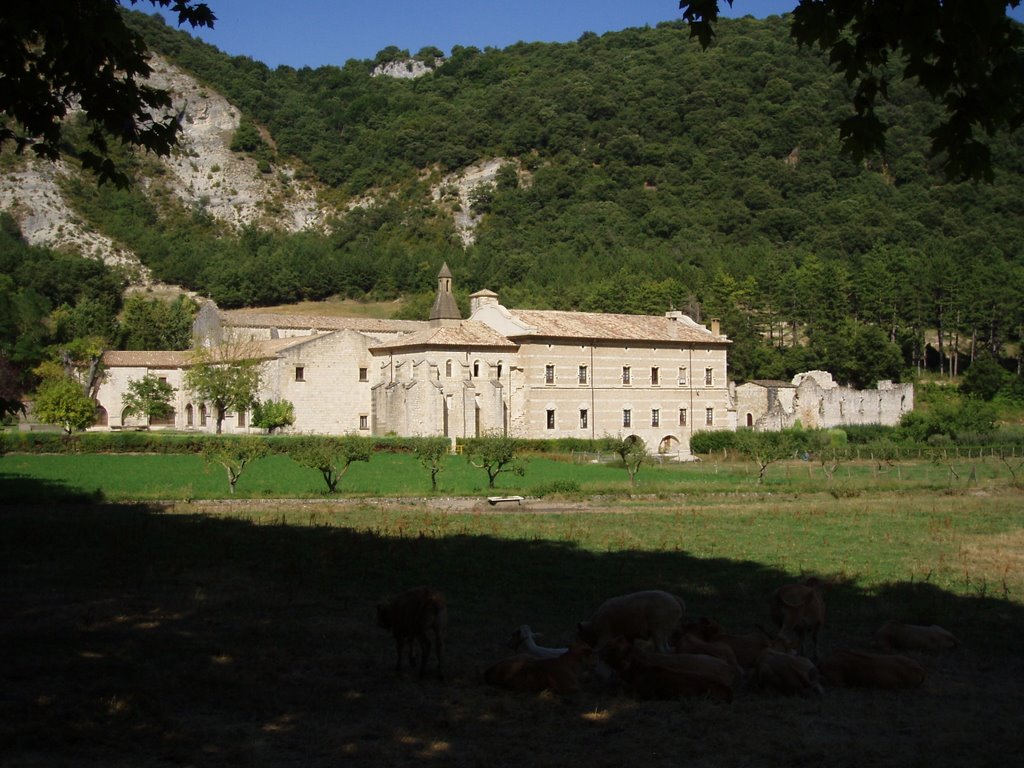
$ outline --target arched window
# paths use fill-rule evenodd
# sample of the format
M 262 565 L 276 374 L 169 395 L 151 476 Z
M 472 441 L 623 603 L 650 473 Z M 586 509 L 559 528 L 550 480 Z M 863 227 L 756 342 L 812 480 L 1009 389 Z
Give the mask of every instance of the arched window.
M 186 427 L 193 427 L 194 413 L 193 405 L 190 403 L 186 405 L 185 413 L 186 417 Z
M 153 426 L 174 426 L 176 414 L 173 408 L 166 416 L 158 417 L 154 417 L 150 419 L 150 424 Z
M 205 402 L 199 406 L 199 426 L 204 428 L 207 424 L 207 420 L 208 414 Z

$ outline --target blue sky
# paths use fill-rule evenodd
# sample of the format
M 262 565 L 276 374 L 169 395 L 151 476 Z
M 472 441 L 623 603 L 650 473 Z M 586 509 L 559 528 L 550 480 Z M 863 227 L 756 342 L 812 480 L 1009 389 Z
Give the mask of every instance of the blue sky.
M 585 31 L 599 33 L 679 19 L 678 0 L 431 0 L 204 0 L 219 18 L 213 30 L 194 33 L 229 54 L 248 56 L 273 67 L 283 64 L 295 66 L 343 65 L 348 58 L 372 59 L 378 51 L 390 45 L 415 52 L 431 44 L 448 54 L 454 45 L 503 48 L 518 41 L 563 42 L 575 40 Z M 791 10 L 798 0 L 735 0 L 733 10 L 722 0 L 723 15 L 762 17 Z

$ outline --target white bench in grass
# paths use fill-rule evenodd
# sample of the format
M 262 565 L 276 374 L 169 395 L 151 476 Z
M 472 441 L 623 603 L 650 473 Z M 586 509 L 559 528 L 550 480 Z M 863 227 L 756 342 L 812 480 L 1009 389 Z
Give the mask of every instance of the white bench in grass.
M 524 500 L 524 496 L 493 496 L 487 498 L 489 504 L 493 506 L 502 503 L 516 502 L 520 506 Z

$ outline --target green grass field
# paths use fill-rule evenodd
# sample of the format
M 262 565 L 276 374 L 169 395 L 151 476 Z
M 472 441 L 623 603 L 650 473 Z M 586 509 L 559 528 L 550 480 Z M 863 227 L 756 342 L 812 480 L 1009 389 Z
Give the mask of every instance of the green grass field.
M 997 459 L 963 459 L 946 462 L 906 461 L 880 469 L 868 461 L 842 463 L 830 482 L 816 463 L 795 461 L 770 466 L 764 484 L 756 484 L 757 471 L 751 463 L 713 461 L 643 466 L 633 489 L 621 464 L 574 464 L 567 457 L 527 456 L 525 473 L 520 477 L 507 472 L 498 477 L 495 490 L 488 488 L 486 472 L 470 465 L 462 456 L 449 456 L 438 479 L 438 491 L 432 493 L 429 473 L 410 455 L 375 453 L 370 461 L 353 463 L 339 486 L 339 495 L 400 497 L 437 495 L 478 496 L 500 494 L 545 495 L 557 483 L 575 482 L 584 495 L 634 493 L 729 493 L 738 491 L 772 493 L 857 493 L 867 489 L 903 491 L 981 488 L 1011 481 L 1009 469 Z M 88 455 L 11 454 L 0 458 L 0 485 L 10 499 L 37 499 L 40 492 L 98 497 L 113 501 L 214 499 L 231 497 L 224 469 L 192 455 Z M 238 482 L 236 498 L 315 498 L 324 496 L 327 488 L 319 473 L 283 456 L 271 456 L 252 463 Z
M 814 467 L 801 462 L 770 468 L 767 483 L 758 487 L 753 468 L 742 464 L 644 468 L 634 495 L 621 468 L 534 459 L 523 478 L 501 477 L 502 493 L 572 478 L 585 491 L 570 497 L 531 497 L 523 507 L 488 506 L 483 473 L 454 459 L 432 497 L 427 473 L 408 458 L 380 455 L 352 469 L 338 498 L 324 497 L 319 475 L 278 457 L 254 465 L 241 479 L 238 494 L 294 497 L 229 499 L 224 473 L 190 457 L 6 456 L 0 459 L 0 623 L 2 764 L 16 766 L 339 766 L 540 766 L 715 765 L 930 766 L 1001 765 L 1021 748 L 1024 605 L 1024 495 L 995 462 L 976 466 L 910 465 L 881 475 L 869 464 L 842 467 L 831 489 Z M 810 572 L 829 580 L 823 650 L 863 645 L 886 618 L 940 624 L 961 637 L 962 647 L 945 655 L 918 655 L 929 674 L 922 688 L 901 692 L 831 689 L 818 699 L 784 699 L 753 688 L 741 690 L 732 705 L 702 700 L 643 702 L 595 679 L 573 696 L 517 695 L 491 689 L 480 680 L 484 667 L 511 652 L 503 643 L 515 626 L 528 622 L 555 647 L 572 641 L 575 625 L 607 597 L 638 589 L 664 588 L 683 596 L 691 616 L 710 615 L 739 631 L 770 624 L 766 598 L 776 586 Z M 445 682 L 394 675 L 394 643 L 374 623 L 374 604 L 401 589 L 429 582 L 447 593 L 451 615 Z M 174 495 L 186 478 L 194 501 L 154 502 Z

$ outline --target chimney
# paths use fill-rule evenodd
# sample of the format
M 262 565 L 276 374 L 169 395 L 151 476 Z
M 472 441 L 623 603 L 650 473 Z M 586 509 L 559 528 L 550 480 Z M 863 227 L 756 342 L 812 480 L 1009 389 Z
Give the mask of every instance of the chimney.
M 487 289 L 483 289 L 474 293 L 470 297 L 470 312 L 471 316 L 475 314 L 477 310 L 485 306 L 499 304 L 499 298 L 498 294 Z
M 710 320 L 711 328 L 711 333 L 716 336 L 720 336 L 720 320 L 717 318 L 713 318 Z

